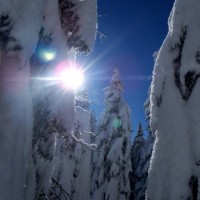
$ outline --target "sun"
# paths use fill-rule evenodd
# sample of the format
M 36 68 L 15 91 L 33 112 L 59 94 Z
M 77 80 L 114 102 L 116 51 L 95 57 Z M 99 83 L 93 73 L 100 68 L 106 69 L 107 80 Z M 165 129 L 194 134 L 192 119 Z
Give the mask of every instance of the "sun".
M 57 76 L 61 83 L 65 88 L 73 90 L 76 90 L 82 87 L 80 86 L 83 86 L 84 80 L 84 72 L 82 68 L 76 63 L 76 64 L 69 62 L 63 62 L 65 63 L 61 63 L 57 68 Z
M 79 88 L 83 85 L 84 80 L 84 76 L 83 71 L 79 69 L 74 67 L 71 67 L 63 71 L 63 73 L 61 75 L 61 79 L 64 84 L 67 88 L 71 88 L 71 89 L 75 90 Z

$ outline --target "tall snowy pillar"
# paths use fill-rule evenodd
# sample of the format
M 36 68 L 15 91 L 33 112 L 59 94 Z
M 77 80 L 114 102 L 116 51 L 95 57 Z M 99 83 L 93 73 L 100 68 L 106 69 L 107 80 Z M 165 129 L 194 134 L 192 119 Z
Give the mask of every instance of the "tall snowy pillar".
M 26 163 L 27 153 L 29 148 L 31 136 L 30 136 L 32 124 L 31 109 L 31 102 L 29 93 L 28 88 L 29 83 L 27 78 L 28 68 L 20 69 L 21 65 L 21 59 L 16 56 L 8 56 L 4 55 L 1 59 L 0 70 L 0 106 L 1 110 L 0 115 L 0 156 L 1 160 L 0 165 L 0 192 L 2 200 L 9 200 L 14 199 L 18 200 L 22 199 L 23 191 L 25 182 Z
M 32 110 L 31 99 L 29 89 L 29 59 L 31 54 L 34 49 L 37 42 L 38 28 L 38 24 L 40 16 L 40 8 L 43 1 L 33 1 L 29 0 L 25 3 L 21 0 L 16 1 L 6 0 L 8 1 L 0 0 L 0 67 L 0 135 L 0 199 L 5 200 L 23 200 L 27 163 L 28 154 L 31 150 L 32 128 Z
M 200 109 L 199 105 L 200 93 L 200 81 L 199 83 L 200 72 L 200 1 L 194 0 L 176 0 L 169 18 L 169 32 L 160 50 L 156 61 L 151 88 L 151 126 L 156 135 L 156 140 L 149 173 L 147 192 L 147 200 L 177 200 L 200 199 L 197 195 L 198 188 L 200 151 Z

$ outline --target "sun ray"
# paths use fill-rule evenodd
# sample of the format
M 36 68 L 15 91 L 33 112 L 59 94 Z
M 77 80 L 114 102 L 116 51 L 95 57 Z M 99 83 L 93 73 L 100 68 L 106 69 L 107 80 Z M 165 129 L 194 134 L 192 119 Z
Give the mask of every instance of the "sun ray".
M 88 64 L 85 66 L 85 70 L 87 70 L 93 66 L 97 63 L 102 59 L 116 48 L 119 46 L 127 39 L 131 36 L 131 34 L 129 30 L 125 30 L 123 34 L 122 32 L 121 35 L 123 35 L 123 37 L 119 37 L 115 39 L 115 43 L 114 41 L 113 44 L 105 49 L 101 54 L 94 59 Z

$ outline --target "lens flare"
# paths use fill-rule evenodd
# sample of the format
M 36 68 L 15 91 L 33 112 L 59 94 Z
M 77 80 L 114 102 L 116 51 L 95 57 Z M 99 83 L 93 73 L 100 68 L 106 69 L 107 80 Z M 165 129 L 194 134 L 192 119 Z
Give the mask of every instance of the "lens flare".
M 41 51 L 40 55 L 42 59 L 43 60 L 47 62 L 54 60 L 56 56 L 56 52 L 52 50 L 48 50 L 50 51 Z
M 120 128 L 122 125 L 122 123 L 121 119 L 117 118 L 115 118 L 112 122 L 113 127 L 116 129 Z
M 77 63 L 76 64 L 71 62 L 64 62 L 60 64 L 59 64 L 56 71 L 56 75 L 61 82 L 62 86 L 66 87 L 64 88 L 75 90 L 79 88 L 83 85 L 84 81 L 84 73 L 83 71 Z

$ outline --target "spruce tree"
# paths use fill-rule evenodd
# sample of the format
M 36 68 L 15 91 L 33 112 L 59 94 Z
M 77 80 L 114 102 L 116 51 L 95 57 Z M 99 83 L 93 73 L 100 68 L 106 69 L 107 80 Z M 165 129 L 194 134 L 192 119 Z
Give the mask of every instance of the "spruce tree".
M 152 130 L 156 135 L 156 139 L 153 152 L 149 174 L 147 190 L 147 199 L 152 200 L 159 200 L 163 199 L 178 200 L 199 199 L 198 189 L 199 181 L 199 154 L 200 150 L 199 143 L 200 139 L 199 134 L 200 126 L 199 122 L 200 118 L 199 100 L 200 96 L 199 89 L 200 87 L 199 82 L 200 72 L 199 63 L 200 65 L 199 37 L 200 29 L 198 25 L 200 22 L 200 2 L 195 0 L 186 1 L 184 0 L 176 0 L 169 18 L 169 31 L 166 38 L 159 51 L 156 61 L 154 69 L 150 95 L 151 103 L 150 109 L 151 115 L 151 126 Z
M 73 157 L 75 162 L 75 166 L 73 174 L 74 174 L 73 183 L 73 190 L 72 199 L 76 200 L 83 199 L 90 199 L 90 195 L 91 175 L 91 158 L 92 150 L 88 148 L 90 147 L 85 145 L 81 143 L 76 143 L 75 145 L 75 149 Z M 75 102 L 75 113 L 74 130 L 76 137 L 80 140 L 84 140 L 84 142 L 90 144 L 91 142 L 91 137 L 92 133 L 91 132 L 92 126 L 91 122 L 92 114 L 89 110 L 91 101 L 89 98 L 88 92 L 86 89 L 82 89 L 76 93 Z
M 131 195 L 131 199 L 136 200 L 141 200 L 145 199 L 145 194 L 147 185 L 148 171 L 150 166 L 150 162 L 152 154 L 153 146 L 155 139 L 155 137 L 151 130 L 149 122 L 150 116 L 150 107 L 149 109 L 150 103 L 149 98 L 144 102 L 145 114 L 147 123 L 147 127 L 146 129 L 148 134 L 146 138 L 144 139 L 143 131 L 142 126 L 143 125 L 139 124 L 138 129 L 139 134 L 137 133 L 136 138 L 135 136 L 134 142 L 131 149 L 132 170 L 130 174 L 130 179 L 132 191 Z M 137 151 L 139 155 L 138 162 L 134 160 L 137 159 Z M 138 140 L 138 136 L 140 139 L 141 143 L 135 142 Z M 134 145 L 139 146 L 138 149 L 134 147 L 136 146 Z
M 145 147 L 146 161 L 144 167 L 144 171 L 146 171 L 146 179 L 148 175 L 148 170 L 150 166 L 150 162 L 153 150 L 153 148 L 155 140 L 155 135 L 152 131 L 152 130 L 150 126 L 150 99 L 148 98 L 145 102 L 144 104 L 146 120 L 147 122 L 147 127 L 146 129 L 148 134 L 145 140 Z
M 98 146 L 95 159 L 96 159 L 96 164 L 95 169 L 93 173 L 92 180 L 92 184 L 94 184 L 92 190 L 92 199 L 105 200 L 119 200 L 128 199 L 130 191 L 129 180 L 128 176 L 130 171 L 130 137 L 131 131 L 130 110 L 129 106 L 125 103 L 122 97 L 123 87 L 122 83 L 119 76 L 119 72 L 117 68 L 115 70 L 109 86 L 104 89 L 105 99 L 105 107 L 104 111 L 101 116 L 100 122 L 97 129 L 97 138 L 96 142 Z
M 145 142 L 142 125 L 143 124 L 139 123 L 137 133 L 134 139 L 131 149 L 131 155 L 130 153 L 132 166 L 132 171 L 130 175 L 131 185 L 131 199 L 137 200 L 141 200 L 144 199 L 143 187 L 144 187 L 145 183 L 145 177 L 143 173 L 143 169 L 145 160 Z
M 144 104 L 146 120 L 147 122 L 146 132 L 147 130 L 147 136 L 145 140 L 145 159 L 143 164 L 143 168 L 142 171 L 144 180 L 144 184 L 143 186 L 140 194 L 142 194 L 144 199 L 147 186 L 147 181 L 150 165 L 151 158 L 152 156 L 153 148 L 155 140 L 155 134 L 153 134 L 153 133 L 150 126 L 150 100 L 148 97 Z M 155 56 L 155 53 L 154 54 Z
M 95 111 L 92 111 L 91 114 L 91 118 L 90 122 L 91 126 L 91 131 L 93 134 L 91 136 L 91 143 L 95 143 L 97 131 L 97 122 L 96 115 Z M 93 182 L 92 176 L 95 169 L 97 159 L 95 158 L 96 154 L 97 156 L 96 151 L 92 151 L 91 160 L 91 164 L 90 169 L 91 169 L 90 173 L 91 171 L 90 178 L 91 182 L 90 191 L 90 195 L 92 191 L 93 189 L 93 185 L 91 184 L 95 184 Z
M 0 18 L 0 80 L 0 106 L 1 110 L 0 117 L 0 138 L 1 136 L 0 145 L 1 148 L 0 153 L 1 162 L 0 167 L 0 187 L 1 199 L 12 200 L 12 199 L 21 200 L 25 198 L 26 188 L 27 166 L 33 166 L 32 153 L 32 133 L 33 119 L 31 94 L 29 89 L 30 83 L 30 58 L 37 43 L 37 36 L 40 26 L 42 7 L 43 9 L 43 1 L 32 1 L 28 0 L 25 2 L 20 0 L 18 1 L 1 1 Z M 34 187 L 30 187 L 34 194 Z M 31 23 L 31 27 L 27 25 Z
M 73 92 L 66 92 L 63 96 L 63 92 L 58 85 L 53 85 L 51 81 L 47 84 L 38 80 L 45 79 L 54 76 L 55 68 L 58 63 L 66 59 L 70 59 L 70 55 L 75 53 L 72 49 L 81 52 L 88 53 L 93 47 L 96 31 L 96 0 L 83 1 L 65 0 L 56 1 L 44 0 L 27 0 L 26 2 L 22 0 L 2 0 L 0 12 L 0 50 L 1 54 L 0 71 L 0 106 L 1 110 L 0 117 L 0 134 L 1 138 L 0 143 L 1 148 L 0 157 L 3 161 L 0 166 L 0 187 L 1 199 L 8 200 L 31 200 L 41 195 L 43 199 L 48 197 L 48 188 L 51 183 L 56 184 L 57 182 L 52 180 L 56 167 L 55 162 L 60 155 L 59 154 L 63 141 L 68 141 L 67 137 L 71 131 L 73 124 L 74 100 Z M 56 53 L 56 58 L 52 61 L 46 61 L 41 59 L 41 49 L 47 52 L 53 49 Z M 85 12 L 88 4 L 92 12 Z M 34 149 L 34 165 L 32 157 L 32 145 Z M 37 76 L 37 81 L 31 81 L 31 91 L 30 88 L 30 81 Z M 82 16 L 81 16 L 84 12 L 84 21 Z M 60 102 L 61 96 L 64 97 Z M 65 164 L 61 165 L 66 168 Z M 60 162 L 56 164 L 60 166 Z
M 72 135 L 75 117 L 74 92 L 60 86 L 60 85 L 57 81 L 43 82 L 37 80 L 44 80 L 55 75 L 56 67 L 60 62 L 74 60 L 75 51 L 80 52 L 87 53 L 92 50 L 95 37 L 96 29 L 95 25 L 96 19 L 96 1 L 78 2 L 71 0 L 61 0 L 46 4 L 39 33 L 39 39 L 34 53 L 31 58 L 31 66 L 33 79 L 32 86 L 32 92 L 34 108 L 34 138 L 33 142 L 34 150 L 34 156 L 36 175 L 36 190 L 35 199 L 38 200 L 46 198 L 52 199 L 58 197 L 63 200 L 66 200 L 66 193 L 71 198 L 74 194 L 74 188 L 75 188 L 73 180 L 76 175 L 75 168 L 75 161 L 76 143 Z M 54 60 L 48 62 L 43 60 L 40 54 L 42 50 L 48 50 L 51 49 L 55 50 L 56 56 Z M 82 14 L 85 13 L 84 10 L 88 6 L 93 9 L 92 13 L 83 14 L 88 19 L 92 19 L 89 23 L 82 20 Z M 57 18 L 49 22 L 48 20 L 49 8 L 54 11 Z M 88 23 L 92 27 L 93 31 L 88 32 Z M 88 33 L 91 37 L 86 37 Z

